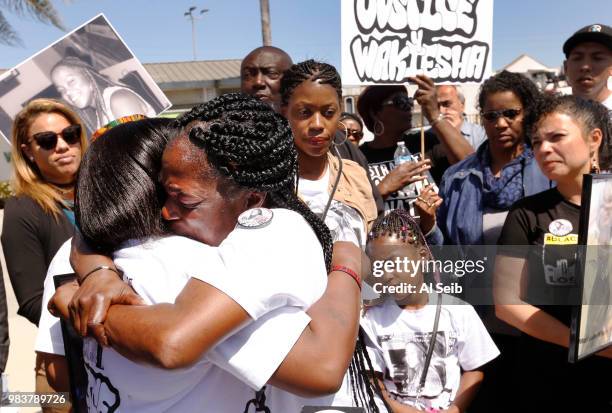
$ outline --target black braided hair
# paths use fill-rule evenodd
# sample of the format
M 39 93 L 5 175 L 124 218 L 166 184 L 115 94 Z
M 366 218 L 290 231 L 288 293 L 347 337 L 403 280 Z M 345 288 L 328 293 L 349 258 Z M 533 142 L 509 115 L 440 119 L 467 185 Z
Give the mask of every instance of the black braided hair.
M 379 216 L 374 222 L 367 238 L 368 242 L 381 237 L 395 236 L 408 244 L 414 245 L 419 248 L 425 248 L 428 255 L 428 259 L 432 259 L 433 256 L 419 225 L 406 209 L 395 209 L 384 215 Z M 378 380 L 374 379 L 374 370 L 367 351 L 364 351 L 366 364 L 361 367 L 370 371 L 373 383 L 375 383 L 375 390 L 380 397 L 384 401 Z M 363 331 L 360 327 L 359 336 L 363 343 Z M 392 413 L 392 409 L 385 403 L 386 408 Z M 436 280 L 439 280 L 439 274 L 435 273 Z
M 380 413 L 375 401 L 374 393 L 378 394 L 388 411 L 392 411 L 385 401 L 377 381 L 373 375 L 373 369 L 365 348 L 363 332 L 360 326 L 355 349 L 349 368 L 348 375 L 353 399 L 356 405 L 363 407 L 369 412 Z M 283 105 L 287 105 L 295 88 L 306 81 L 315 81 L 333 86 L 340 101 L 342 97 L 342 86 L 340 76 L 335 68 L 328 64 L 312 60 L 308 60 L 293 65 L 285 72 L 281 81 L 281 100 Z M 368 362 L 369 369 L 366 369 L 364 359 Z
M 532 114 L 525 120 L 527 129 L 533 134 L 544 117 L 554 113 L 562 113 L 568 115 L 572 118 L 577 121 L 584 135 L 586 135 L 596 128 L 602 130 L 602 140 L 599 150 L 599 165 L 603 172 L 612 169 L 612 122 L 607 108 L 602 104 L 598 102 L 571 95 L 562 96 L 558 95 L 553 96 L 546 96 L 539 100 Z
M 281 87 L 280 89 L 282 105 L 287 105 L 292 94 L 296 87 L 308 80 L 315 82 L 316 81 L 322 84 L 328 84 L 334 88 L 340 101 L 342 100 L 342 84 L 340 76 L 335 67 L 326 63 L 320 62 L 311 59 L 293 65 L 286 71 L 285 71 L 281 80 Z
M 178 126 L 183 127 L 191 142 L 205 150 L 209 162 L 219 174 L 239 187 L 268 193 L 268 206 L 291 209 L 303 216 L 313 229 L 323 248 L 327 271 L 331 269 L 332 239 L 327 226 L 296 195 L 297 169 L 297 151 L 294 145 L 292 133 L 287 121 L 279 115 L 268 105 L 250 96 L 238 92 L 224 95 L 197 106 L 177 119 Z

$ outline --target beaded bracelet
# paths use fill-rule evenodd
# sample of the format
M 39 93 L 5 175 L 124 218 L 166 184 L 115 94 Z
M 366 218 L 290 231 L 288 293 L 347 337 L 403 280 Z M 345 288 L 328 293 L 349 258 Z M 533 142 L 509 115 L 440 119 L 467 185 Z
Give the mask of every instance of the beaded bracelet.
M 353 270 L 347 267 L 339 265 L 333 265 L 330 272 L 337 271 L 343 272 L 345 273 L 355 280 L 360 290 L 361 290 L 362 286 L 361 285 L 361 277 Z
M 80 286 L 81 285 L 82 285 L 89 276 L 94 273 L 100 270 L 108 270 L 114 272 L 121 278 L 121 275 L 118 270 L 109 266 L 105 265 L 99 265 L 87 273 L 85 276 L 78 280 Z

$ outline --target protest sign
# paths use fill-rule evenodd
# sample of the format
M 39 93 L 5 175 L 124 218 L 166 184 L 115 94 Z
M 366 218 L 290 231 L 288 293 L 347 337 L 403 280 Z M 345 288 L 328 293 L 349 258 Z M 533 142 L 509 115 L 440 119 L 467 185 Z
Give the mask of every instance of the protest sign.
M 37 98 L 51 98 L 61 100 L 78 114 L 86 128 L 89 136 L 97 129 L 118 118 L 137 113 L 151 117 L 157 115 L 170 107 L 171 103 L 108 21 L 104 15 L 100 14 L 18 65 L 0 75 L 0 133 L 10 144 L 11 128 L 14 117 L 31 100 Z
M 342 0 L 342 83 L 351 85 L 407 83 L 406 77 L 425 74 L 438 83 L 479 83 L 491 75 L 491 60 L 493 0 Z

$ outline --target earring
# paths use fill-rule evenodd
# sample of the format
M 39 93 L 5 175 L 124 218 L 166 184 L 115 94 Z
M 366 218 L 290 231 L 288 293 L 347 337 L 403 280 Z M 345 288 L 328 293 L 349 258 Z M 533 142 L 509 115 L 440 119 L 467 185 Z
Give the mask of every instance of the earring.
M 374 134 L 378 136 L 382 135 L 384 132 L 384 125 L 380 120 L 376 120 L 374 126 Z
M 30 159 L 29 160 L 32 162 L 34 162 L 34 157 L 32 156 L 28 158 Z
M 593 174 L 600 174 L 601 172 L 600 168 L 596 159 L 594 157 L 591 162 L 591 168 L 590 173 Z

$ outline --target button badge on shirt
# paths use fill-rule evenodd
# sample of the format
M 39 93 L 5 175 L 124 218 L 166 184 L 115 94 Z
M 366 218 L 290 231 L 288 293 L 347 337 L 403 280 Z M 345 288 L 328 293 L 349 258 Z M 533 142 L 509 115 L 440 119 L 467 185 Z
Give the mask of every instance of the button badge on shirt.
M 238 218 L 238 225 L 244 228 L 253 229 L 261 228 L 267 226 L 271 221 L 273 217 L 273 211 L 269 209 L 265 208 L 254 208 L 246 211 L 241 214 Z
M 553 235 L 560 236 L 564 236 L 572 232 L 573 228 L 572 223 L 565 219 L 556 219 L 549 224 L 549 230 Z

